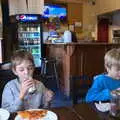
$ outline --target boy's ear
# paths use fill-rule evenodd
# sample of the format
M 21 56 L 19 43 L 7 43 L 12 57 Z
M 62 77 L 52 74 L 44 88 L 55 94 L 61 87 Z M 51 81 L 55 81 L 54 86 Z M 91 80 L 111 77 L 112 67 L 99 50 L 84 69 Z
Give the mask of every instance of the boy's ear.
M 13 67 L 12 69 L 13 73 L 16 75 L 17 75 L 16 71 Z
M 104 65 L 107 72 L 109 72 L 110 69 L 111 68 L 106 65 Z
M 104 65 L 105 69 L 107 69 L 107 65 L 105 63 Z
M 108 68 L 106 64 L 104 64 L 104 66 L 107 72 L 108 72 Z

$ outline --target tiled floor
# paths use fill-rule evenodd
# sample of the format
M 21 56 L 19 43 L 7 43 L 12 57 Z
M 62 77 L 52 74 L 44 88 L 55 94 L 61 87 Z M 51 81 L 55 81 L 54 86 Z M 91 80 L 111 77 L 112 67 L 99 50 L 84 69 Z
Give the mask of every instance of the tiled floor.
M 50 80 L 44 81 L 44 83 L 47 88 L 52 90 L 55 94 L 54 99 L 53 99 L 51 107 L 56 107 L 67 106 L 71 106 L 72 104 L 72 100 L 69 96 L 69 98 L 66 96 L 65 96 L 63 92 L 59 91 L 58 90 L 56 86 L 56 81 L 52 80 L 48 79 Z M 80 99 L 79 98 L 78 103 L 81 103 L 83 101 Z
M 51 107 L 56 107 L 67 106 L 71 106 L 72 105 L 72 101 L 70 97 L 69 98 L 62 93 L 64 92 L 58 91 L 55 79 L 43 79 L 43 81 L 42 81 L 47 88 L 52 90 L 55 94 L 54 99 L 53 99 Z M 81 101 L 82 100 L 77 101 L 80 103 Z
M 54 99 L 53 99 L 51 107 L 56 107 L 67 106 L 71 106 L 72 104 L 72 100 L 71 99 L 66 97 L 63 93 L 57 90 L 55 93 Z
M 71 106 L 72 104 L 72 103 L 71 99 L 65 96 L 62 92 L 57 89 L 56 81 L 53 79 L 46 79 L 42 81 L 47 88 L 51 90 L 55 93 L 55 95 L 53 99 L 51 107 L 56 107 L 67 106 Z
M 55 95 L 53 101 L 52 102 L 52 106 L 50 107 L 55 107 L 68 106 L 72 106 L 73 104 L 72 98 L 70 97 L 65 96 L 63 93 L 57 90 L 54 90 Z M 84 103 L 85 101 L 86 100 L 82 98 L 78 98 L 78 103 Z

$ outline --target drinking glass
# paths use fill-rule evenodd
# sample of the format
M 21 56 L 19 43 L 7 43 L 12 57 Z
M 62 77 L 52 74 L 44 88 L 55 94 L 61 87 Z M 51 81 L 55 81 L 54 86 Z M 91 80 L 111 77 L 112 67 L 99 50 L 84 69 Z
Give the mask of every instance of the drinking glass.
M 110 115 L 114 117 L 120 117 L 120 89 L 118 93 L 117 89 L 116 91 L 112 91 L 111 94 L 112 97 L 110 103 Z
M 29 93 L 34 93 L 36 90 L 35 84 L 32 84 L 34 85 L 30 88 L 28 90 Z M 26 76 L 25 79 L 32 80 L 33 80 L 32 76 Z

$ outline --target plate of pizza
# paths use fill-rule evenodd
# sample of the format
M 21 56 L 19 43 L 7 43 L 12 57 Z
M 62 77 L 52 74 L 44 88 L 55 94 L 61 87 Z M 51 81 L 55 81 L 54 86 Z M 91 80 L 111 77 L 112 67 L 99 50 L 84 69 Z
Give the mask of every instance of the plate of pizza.
M 32 109 L 28 110 L 22 111 L 17 112 L 17 117 L 16 115 L 15 120 L 58 120 L 58 118 L 56 114 L 56 113 L 53 112 L 45 109 Z

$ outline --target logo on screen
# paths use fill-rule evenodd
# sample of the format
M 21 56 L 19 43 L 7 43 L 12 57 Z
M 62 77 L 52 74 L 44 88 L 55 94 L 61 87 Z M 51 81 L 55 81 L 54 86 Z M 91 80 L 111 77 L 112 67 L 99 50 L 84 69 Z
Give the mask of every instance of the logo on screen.
M 34 21 L 38 20 L 38 17 L 37 16 L 29 15 L 19 15 L 21 16 L 16 16 L 16 19 L 22 21 Z

